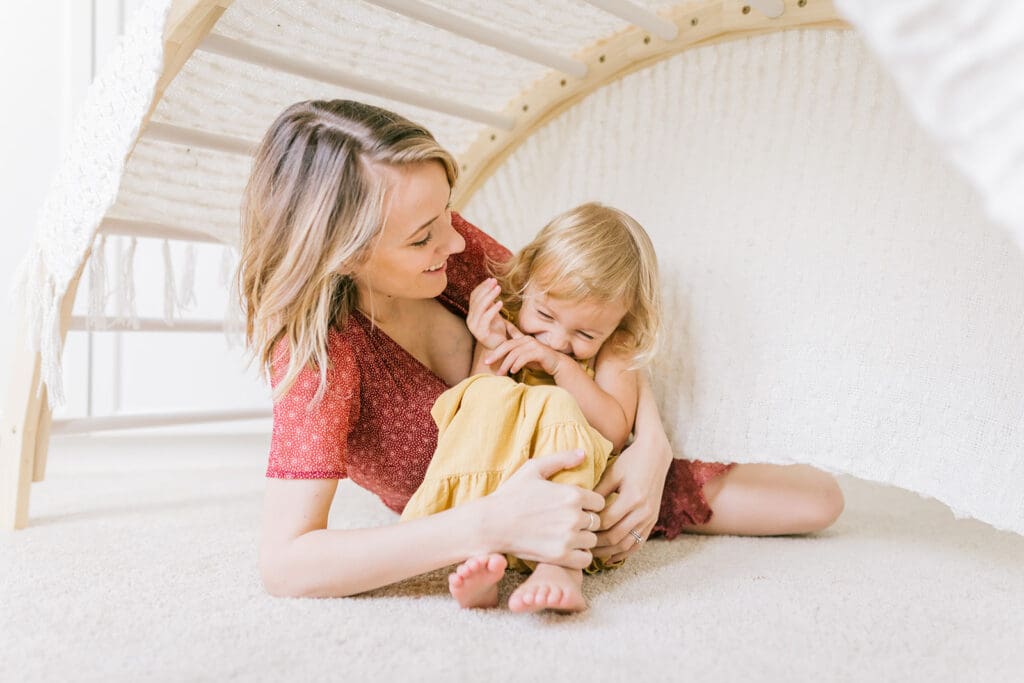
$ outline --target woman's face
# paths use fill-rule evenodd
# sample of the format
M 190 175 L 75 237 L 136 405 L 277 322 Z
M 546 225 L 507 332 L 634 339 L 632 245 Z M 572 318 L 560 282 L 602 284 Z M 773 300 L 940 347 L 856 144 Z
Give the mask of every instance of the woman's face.
M 586 360 L 596 356 L 601 347 L 615 331 L 626 313 L 625 307 L 617 303 L 606 303 L 595 301 L 573 301 L 548 296 L 529 283 L 525 288 L 522 306 L 517 320 L 520 330 L 552 348 L 580 360 Z
M 401 166 L 388 166 L 381 169 L 389 185 L 385 199 L 391 206 L 380 236 L 367 259 L 353 269 L 352 276 L 359 293 L 360 307 L 366 310 L 378 310 L 397 299 L 424 299 L 439 296 L 447 286 L 447 258 L 465 249 L 465 240 L 452 228 L 449 204 L 451 191 L 444 168 L 439 162 L 429 161 Z

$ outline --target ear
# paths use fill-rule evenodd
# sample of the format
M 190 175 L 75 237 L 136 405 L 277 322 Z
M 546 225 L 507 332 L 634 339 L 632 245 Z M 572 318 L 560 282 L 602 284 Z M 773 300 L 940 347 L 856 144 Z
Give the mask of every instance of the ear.
M 337 273 L 344 278 L 352 279 L 359 274 L 363 261 L 356 256 L 353 256 L 341 264 L 336 270 Z

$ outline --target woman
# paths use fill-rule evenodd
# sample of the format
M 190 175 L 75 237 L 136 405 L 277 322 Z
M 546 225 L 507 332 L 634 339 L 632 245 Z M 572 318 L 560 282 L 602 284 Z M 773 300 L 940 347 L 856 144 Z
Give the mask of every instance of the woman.
M 264 586 L 274 595 L 341 596 L 356 594 L 472 558 L 501 553 L 572 568 L 585 568 L 594 556 L 613 563 L 634 553 L 653 531 L 672 537 L 681 532 L 769 535 L 813 532 L 831 525 L 843 508 L 842 494 L 832 477 L 807 466 L 727 465 L 673 460 L 649 387 L 642 385 L 633 442 L 607 471 L 594 492 L 545 481 L 547 477 L 580 461 L 574 453 L 556 453 L 529 462 L 490 496 L 423 519 L 373 529 L 327 530 L 328 512 L 340 478 L 350 477 L 399 513 L 420 483 L 438 437 L 429 410 L 436 397 L 469 375 L 474 343 L 464 321 L 469 292 L 487 276 L 487 261 L 507 259 L 509 252 L 450 210 L 449 202 L 458 167 L 427 131 L 386 110 L 348 101 L 311 101 L 290 106 L 270 127 L 257 153 L 244 201 L 240 285 L 246 308 L 248 342 L 272 376 L 275 406 L 260 558 Z M 515 611 L 534 611 L 559 604 L 562 596 L 537 586 L 512 593 L 509 605 Z M 615 490 L 620 496 L 605 510 L 604 497 Z

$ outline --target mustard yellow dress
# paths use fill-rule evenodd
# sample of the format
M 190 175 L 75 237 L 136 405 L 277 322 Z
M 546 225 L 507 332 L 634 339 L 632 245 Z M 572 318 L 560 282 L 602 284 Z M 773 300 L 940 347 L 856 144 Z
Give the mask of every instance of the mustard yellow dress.
M 550 375 L 530 371 L 521 373 L 520 382 L 506 376 L 480 374 L 470 377 L 444 392 L 433 405 L 431 414 L 438 427 L 438 443 L 423 482 L 406 505 L 401 517 L 403 521 L 424 517 L 492 493 L 528 460 L 538 455 L 581 448 L 585 454 L 583 462 L 575 468 L 564 470 L 551 477 L 551 481 L 593 490 L 613 457 L 611 443 L 587 422 L 575 398 L 567 391 L 555 385 Z M 532 571 L 536 564 L 507 554 L 510 568 L 525 572 Z M 585 571 L 589 573 L 620 566 L 622 562 L 606 563 L 596 558 Z M 584 364 L 584 368 L 592 378 L 594 372 Z M 612 493 L 608 503 L 618 494 Z

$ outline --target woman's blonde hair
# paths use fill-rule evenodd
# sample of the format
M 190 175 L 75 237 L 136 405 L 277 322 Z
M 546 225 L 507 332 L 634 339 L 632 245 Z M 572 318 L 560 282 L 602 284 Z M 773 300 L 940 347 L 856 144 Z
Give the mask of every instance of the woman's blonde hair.
M 657 349 L 661 312 L 660 290 L 656 254 L 650 238 L 637 221 L 623 211 L 597 203 L 586 203 L 559 215 L 546 225 L 534 239 L 505 264 L 494 264 L 493 269 L 502 289 L 505 311 L 514 320 L 518 318 L 527 284 L 554 298 L 575 301 L 620 302 L 628 311 L 610 341 L 632 356 L 634 368 L 648 363 Z
M 275 400 L 286 392 L 304 367 L 318 367 L 321 382 L 313 401 L 319 401 L 326 388 L 329 330 L 342 328 L 357 304 L 355 284 L 345 273 L 363 258 L 385 223 L 387 185 L 376 165 L 402 165 L 433 160 L 442 163 L 451 186 L 457 178 L 457 164 L 426 129 L 390 111 L 351 100 L 303 101 L 290 106 L 272 123 L 257 151 L 242 203 L 241 257 L 237 280 L 246 318 L 246 339 L 251 355 L 269 370 L 282 340 L 291 353 L 287 372 L 274 391 Z

